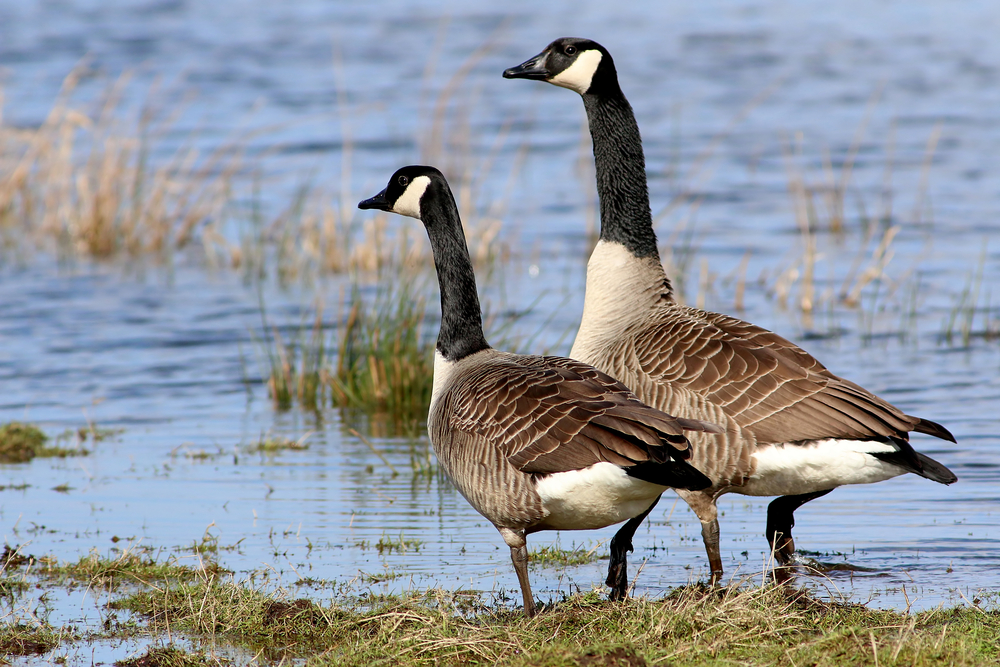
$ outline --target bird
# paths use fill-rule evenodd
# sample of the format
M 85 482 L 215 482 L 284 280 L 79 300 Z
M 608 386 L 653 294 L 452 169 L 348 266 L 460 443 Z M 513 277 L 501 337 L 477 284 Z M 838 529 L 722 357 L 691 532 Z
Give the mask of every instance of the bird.
M 434 167 L 413 165 L 396 170 L 383 191 L 359 203 L 359 208 L 392 212 L 422 220 L 429 237 L 441 295 L 441 324 L 435 347 L 432 393 L 427 422 L 430 441 L 443 470 L 466 500 L 496 527 L 509 549 L 522 593 L 525 612 L 530 618 L 536 611 L 527 572 L 526 536 L 541 530 L 597 529 L 638 516 L 668 487 L 696 489 L 711 485 L 711 480 L 686 462 L 691 453 L 685 432 L 720 432 L 719 426 L 700 420 L 679 419 L 640 403 L 623 384 L 587 364 L 561 357 L 514 354 L 494 349 L 485 340 L 474 272 L 457 206 L 446 177 Z
M 915 431 L 953 442 L 955 438 L 943 425 L 907 414 L 857 384 L 837 376 L 802 348 L 773 332 L 740 319 L 683 305 L 675 299 L 672 285 L 661 264 L 652 222 L 641 137 L 633 111 L 620 86 L 614 61 L 606 48 L 587 38 L 559 38 L 534 57 L 503 72 L 504 78 L 539 80 L 576 91 L 583 99 L 592 139 L 601 216 L 601 234 L 588 262 L 584 312 L 570 357 L 592 365 L 625 383 L 642 401 L 676 416 L 712 421 L 725 427 L 725 434 L 694 434 L 691 440 L 693 465 L 713 479 L 711 488 L 677 491 L 699 518 L 713 583 L 723 576 L 716 499 L 729 492 L 755 496 L 780 496 L 768 505 L 765 533 L 780 571 L 798 562 L 792 532 L 795 509 L 841 485 L 879 482 L 909 472 L 946 485 L 958 480 L 946 466 L 912 449 L 908 434 Z M 627 549 L 640 520 L 627 523 L 614 539 Z M 625 576 L 617 567 L 613 549 L 608 581 Z

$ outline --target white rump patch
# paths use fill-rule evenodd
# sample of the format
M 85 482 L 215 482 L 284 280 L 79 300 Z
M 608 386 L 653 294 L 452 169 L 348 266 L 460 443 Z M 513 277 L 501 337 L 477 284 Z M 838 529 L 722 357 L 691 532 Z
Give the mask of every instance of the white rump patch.
M 552 84 L 573 90 L 582 95 L 589 89 L 594 75 L 602 59 L 602 53 L 598 50 L 592 49 L 580 53 L 570 67 L 548 80 Z
M 538 479 L 535 488 L 548 515 L 540 526 L 547 529 L 564 530 L 597 529 L 635 517 L 645 511 L 667 487 L 654 484 L 631 477 L 620 467 L 606 462 L 601 462 L 584 469 L 551 474 Z
M 904 469 L 875 457 L 872 453 L 887 453 L 898 451 L 895 446 L 887 442 L 828 439 L 804 445 L 794 444 L 779 444 L 760 447 L 753 456 L 756 461 L 756 470 L 745 486 L 733 489 L 740 494 L 766 496 L 797 495 L 835 488 L 842 485 L 876 483 L 906 473 Z
M 392 209 L 393 212 L 418 219 L 421 219 L 420 210 L 420 200 L 431 181 L 429 177 L 425 176 L 419 176 L 412 180 L 403 193 L 396 201 Z

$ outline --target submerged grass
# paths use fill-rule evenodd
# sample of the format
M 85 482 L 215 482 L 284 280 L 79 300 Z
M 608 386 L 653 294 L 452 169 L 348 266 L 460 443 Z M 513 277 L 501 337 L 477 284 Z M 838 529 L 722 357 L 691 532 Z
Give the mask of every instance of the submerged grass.
M 56 457 L 63 458 L 71 456 L 84 456 L 89 454 L 88 450 L 81 448 L 70 448 L 46 445 L 49 440 L 48 436 L 36 426 L 19 422 L 10 422 L 0 426 L 0 463 L 24 463 L 40 457 Z
M 599 551 L 604 542 L 600 542 L 591 548 L 583 546 L 575 547 L 567 550 L 556 546 L 544 546 L 531 550 L 529 564 L 535 567 L 570 567 L 582 565 L 610 557 L 605 553 Z
M 146 617 L 152 632 L 181 630 L 265 652 L 271 659 L 307 657 L 310 665 L 444 664 L 579 665 L 642 665 L 676 661 L 689 665 L 745 664 L 750 665 L 980 665 L 1000 658 L 1000 614 L 995 610 L 963 607 L 910 614 L 870 609 L 860 605 L 819 602 L 800 592 L 777 587 L 760 588 L 691 586 L 678 589 L 663 599 L 637 599 L 613 604 L 597 593 L 577 595 L 546 607 L 538 617 L 528 620 L 520 611 L 480 604 L 478 596 L 435 590 L 322 605 L 304 599 L 288 600 L 254 587 L 216 580 L 141 592 L 118 600 L 112 605 Z
M 202 653 L 194 654 L 172 645 L 151 647 L 142 655 L 114 662 L 115 667 L 200 667 L 206 665 L 213 665 L 228 664 L 228 661 L 223 661 L 214 655 L 210 657 Z
M 31 624 L 20 622 L 13 623 L 0 623 L 0 664 L 10 664 L 3 658 L 19 656 L 36 656 L 49 652 L 65 640 L 74 638 L 74 634 L 68 630 L 55 628 L 45 623 L 37 623 Z
M 53 557 L 21 556 L 16 565 L 26 568 L 27 572 L 43 578 L 48 582 L 66 584 L 75 582 L 114 591 L 122 586 L 164 584 L 202 580 L 226 571 L 213 561 L 202 558 L 198 566 L 183 565 L 172 555 L 161 561 L 151 550 L 129 547 L 116 556 L 103 556 L 94 551 L 73 562 L 61 562 Z
M 296 440 L 280 436 L 268 435 L 264 435 L 255 443 L 249 446 L 246 450 L 249 453 L 260 453 L 272 455 L 284 451 L 300 451 L 308 449 L 307 439 L 311 433 L 308 433 Z

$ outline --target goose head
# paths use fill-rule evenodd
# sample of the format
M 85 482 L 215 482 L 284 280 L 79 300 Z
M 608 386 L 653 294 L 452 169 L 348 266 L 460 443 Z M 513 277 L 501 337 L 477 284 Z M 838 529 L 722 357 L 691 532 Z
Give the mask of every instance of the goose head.
M 363 210 L 374 209 L 395 213 L 423 220 L 421 210 L 426 211 L 429 204 L 442 184 L 447 187 L 446 181 L 440 171 L 433 167 L 413 165 L 401 168 L 393 174 L 386 187 L 376 195 L 359 203 L 358 208 Z
M 555 40 L 540 53 L 520 65 L 508 69 L 503 72 L 504 79 L 520 78 L 540 80 L 576 91 L 580 94 L 598 93 L 607 88 L 617 88 L 617 75 L 613 60 L 607 50 L 599 44 L 589 39 L 566 37 Z

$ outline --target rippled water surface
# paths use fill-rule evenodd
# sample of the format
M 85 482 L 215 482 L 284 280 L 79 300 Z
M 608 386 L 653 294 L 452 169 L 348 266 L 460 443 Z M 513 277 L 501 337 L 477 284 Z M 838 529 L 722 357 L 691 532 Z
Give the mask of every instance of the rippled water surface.
M 476 164 L 475 189 L 466 200 L 503 221 L 497 242 L 511 259 L 484 287 L 489 302 L 514 310 L 536 305 L 515 327 L 533 345 L 567 353 L 582 306 L 588 219 L 594 219 L 582 106 L 575 94 L 534 82 L 502 80 L 499 74 L 565 33 L 593 37 L 610 48 L 643 132 L 658 233 L 688 299 L 777 330 L 805 347 L 833 369 L 913 413 L 943 423 L 958 437 L 957 445 L 916 435 L 913 445 L 954 469 L 960 482 L 949 488 L 909 475 L 877 485 L 837 490 L 797 512 L 796 543 L 822 560 L 867 568 L 803 580 L 816 589 L 895 607 L 960 602 L 1000 586 L 1000 340 L 995 288 L 1000 277 L 1000 116 L 1000 16 L 992 2 L 884 4 L 856 3 L 504 3 L 504 9 L 472 9 L 462 2 L 264 3 L 230 2 L 4 3 L 0 8 L 0 58 L 7 122 L 32 127 L 45 117 L 67 72 L 84 56 L 101 76 L 84 83 L 79 95 L 95 95 L 107 78 L 134 67 L 139 84 L 162 77 L 195 94 L 174 131 L 212 147 L 240 127 L 271 127 L 250 140 L 269 183 L 263 204 L 283 209 L 299 173 L 330 186 L 346 209 L 378 190 L 395 167 L 425 159 L 440 160 L 456 183 L 460 164 Z M 295 328 L 320 297 L 334 326 L 340 279 L 283 288 L 182 258 L 170 268 L 99 266 L 6 254 L 0 272 L 0 421 L 32 420 L 53 435 L 91 422 L 121 431 L 82 457 L 0 466 L 0 522 L 6 542 L 63 559 L 138 543 L 169 549 L 217 537 L 223 566 L 239 571 L 271 566 L 288 582 L 308 577 L 388 590 L 434 586 L 496 592 L 516 590 L 507 550 L 497 534 L 441 477 L 415 472 L 411 462 L 426 455 L 426 438 L 390 437 L 357 415 L 273 411 L 262 382 L 261 296 L 272 321 Z M 683 503 L 668 495 L 638 534 L 632 569 L 644 562 L 636 591 L 652 595 L 708 574 L 697 522 Z M 852 156 L 843 232 L 816 231 L 816 312 L 802 312 L 803 244 L 788 186 L 801 176 L 816 190 L 817 217 L 826 216 L 823 193 L 843 176 L 846 156 Z M 724 566 L 732 576 L 761 578 L 766 500 L 729 495 L 720 501 Z M 869 267 L 884 225 L 866 243 L 864 219 L 881 217 L 898 227 L 883 281 L 866 285 L 858 308 L 834 297 Z M 535 567 L 532 576 L 539 596 L 553 598 L 601 582 L 606 559 L 575 568 Z M 585 546 L 606 554 L 608 530 L 533 536 L 533 545 Z M 245 453 L 264 433 L 304 439 L 307 448 L 270 455 Z M 454 82 L 439 136 L 432 131 L 436 94 Z M 377 549 L 380 539 L 408 542 L 403 552 Z M 70 599 L 66 618 L 94 613 Z M 740 275 L 747 277 L 741 314 L 735 296 Z M 488 163 L 456 159 L 461 152 L 492 157 Z M 436 135 L 452 142 L 436 152 Z

